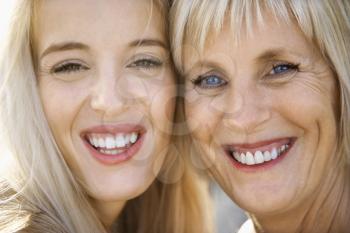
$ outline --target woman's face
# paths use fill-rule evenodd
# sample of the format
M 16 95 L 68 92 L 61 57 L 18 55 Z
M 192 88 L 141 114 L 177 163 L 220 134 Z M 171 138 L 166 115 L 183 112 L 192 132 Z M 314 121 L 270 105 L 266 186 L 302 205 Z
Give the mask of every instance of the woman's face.
M 170 138 L 175 92 L 173 71 L 169 60 L 168 47 L 160 8 L 149 1 L 125 1 L 61 0 L 57 1 L 43 1 L 39 9 L 36 35 L 36 52 L 38 59 L 38 76 L 40 93 L 46 116 L 57 143 L 66 161 L 73 172 L 84 185 L 93 199 L 104 204 L 108 203 L 128 200 L 144 192 L 154 179 L 160 169 Z
M 339 159 L 334 152 L 336 144 L 336 119 L 335 115 L 337 92 L 336 81 L 328 65 L 314 46 L 307 41 L 301 32 L 295 25 L 278 22 L 271 16 L 267 15 L 264 26 L 254 27 L 251 35 L 242 34 L 237 45 L 227 24 L 216 38 L 209 38 L 203 53 L 197 53 L 187 47 L 184 53 L 186 87 L 185 106 L 187 120 L 199 154 L 215 178 L 232 199 L 236 201 L 244 209 L 257 214 L 275 214 L 295 208 L 310 199 L 329 171 L 334 168 Z

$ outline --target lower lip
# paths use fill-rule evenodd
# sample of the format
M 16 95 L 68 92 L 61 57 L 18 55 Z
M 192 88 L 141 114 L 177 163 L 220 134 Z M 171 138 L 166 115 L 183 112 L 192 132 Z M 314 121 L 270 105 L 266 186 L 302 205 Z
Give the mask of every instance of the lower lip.
M 107 155 L 100 152 L 91 145 L 90 143 L 83 139 L 83 140 L 91 155 L 99 162 L 105 165 L 116 165 L 127 161 L 131 159 L 140 149 L 143 143 L 144 139 L 146 133 L 142 133 L 139 137 L 137 141 L 124 151 L 121 153 L 114 155 Z
M 233 166 L 241 171 L 248 172 L 257 172 L 259 171 L 268 169 L 274 166 L 282 161 L 287 155 L 293 147 L 295 142 L 295 140 L 292 140 L 289 144 L 289 148 L 286 150 L 280 155 L 275 159 L 270 161 L 266 162 L 260 164 L 250 165 L 243 164 L 239 162 L 230 155 L 225 152 L 225 153 L 230 160 Z

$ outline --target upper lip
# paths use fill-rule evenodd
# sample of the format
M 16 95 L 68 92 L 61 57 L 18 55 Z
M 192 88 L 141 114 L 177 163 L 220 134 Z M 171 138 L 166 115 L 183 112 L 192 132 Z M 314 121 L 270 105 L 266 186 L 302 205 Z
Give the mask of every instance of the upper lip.
M 225 144 L 224 147 L 226 150 L 239 152 L 252 151 L 259 151 L 257 150 L 263 151 L 267 151 L 272 149 L 283 145 L 292 143 L 295 139 L 294 137 L 285 137 L 281 138 L 277 138 L 268 140 L 259 141 L 252 143 L 241 143 Z
M 81 132 L 81 136 L 83 136 L 84 138 L 85 135 L 93 133 L 98 134 L 110 134 L 125 133 L 129 133 L 136 132 L 141 133 L 139 134 L 145 133 L 146 130 L 144 126 L 139 124 L 132 124 L 128 123 L 126 124 L 106 125 L 100 125 L 91 127 L 86 129 Z

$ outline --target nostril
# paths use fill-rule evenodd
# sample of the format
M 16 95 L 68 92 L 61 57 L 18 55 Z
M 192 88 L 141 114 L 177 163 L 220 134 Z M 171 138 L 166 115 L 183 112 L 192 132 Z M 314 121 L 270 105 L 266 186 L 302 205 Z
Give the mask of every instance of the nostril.
M 245 108 L 240 112 L 229 113 L 225 113 L 223 117 L 223 125 L 228 128 L 237 131 L 241 131 L 247 133 L 258 131 L 264 128 L 264 126 L 271 118 L 270 109 L 268 108 L 257 107 L 253 106 L 248 106 L 250 107 Z
M 102 112 L 105 114 L 107 114 L 119 112 L 126 107 L 126 100 L 123 98 L 114 94 L 103 93 L 99 93 L 99 94 L 92 95 L 90 101 L 90 105 L 91 109 L 98 112 Z

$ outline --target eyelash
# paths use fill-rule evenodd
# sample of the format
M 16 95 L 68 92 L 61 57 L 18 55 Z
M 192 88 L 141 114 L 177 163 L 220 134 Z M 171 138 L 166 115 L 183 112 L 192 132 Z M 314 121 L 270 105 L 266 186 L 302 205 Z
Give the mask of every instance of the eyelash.
M 139 59 L 126 66 L 130 68 L 149 69 L 157 68 L 163 65 L 163 62 L 159 60 L 148 58 L 141 58 L 143 59 Z
M 210 74 L 208 75 L 201 75 L 190 81 L 192 82 L 194 86 L 199 87 L 202 89 L 213 89 L 222 87 L 228 84 L 228 82 L 219 76 L 214 74 Z M 272 66 L 272 70 L 266 75 L 264 75 L 268 78 L 277 78 L 290 73 L 299 71 L 299 65 L 301 64 L 283 63 L 279 63 L 281 64 L 276 64 Z M 202 83 L 205 81 L 209 81 L 207 80 L 211 78 L 213 78 L 217 79 L 217 84 L 210 86 Z M 279 71 L 275 70 L 278 69 L 283 69 Z
M 52 69 L 51 73 L 58 74 L 62 74 L 67 73 L 76 72 L 84 70 L 88 70 L 89 68 L 86 66 L 79 63 L 73 62 L 67 62 L 56 66 Z
M 199 87 L 203 89 L 212 89 L 222 87 L 226 85 L 227 85 L 228 82 L 217 75 L 211 74 L 207 75 L 201 75 L 199 76 L 195 79 L 191 80 L 193 84 L 194 85 Z M 220 81 L 220 83 L 216 85 L 212 86 L 206 85 L 207 86 L 203 85 L 204 80 L 205 81 L 208 81 L 210 78 L 214 78 L 218 81 Z
M 300 64 L 284 63 L 279 63 L 281 64 L 276 64 L 272 66 L 272 70 L 266 75 L 269 76 L 279 76 L 287 74 L 291 72 L 295 72 L 299 71 L 299 68 Z M 276 71 L 277 68 L 283 69 L 277 72 Z

